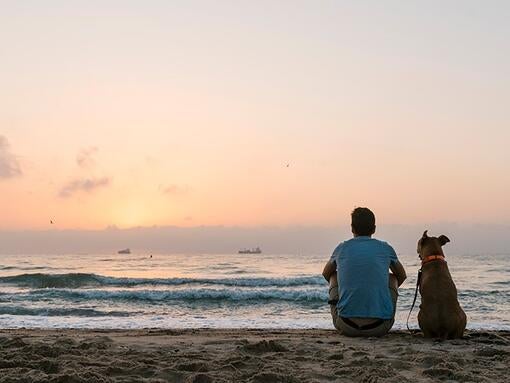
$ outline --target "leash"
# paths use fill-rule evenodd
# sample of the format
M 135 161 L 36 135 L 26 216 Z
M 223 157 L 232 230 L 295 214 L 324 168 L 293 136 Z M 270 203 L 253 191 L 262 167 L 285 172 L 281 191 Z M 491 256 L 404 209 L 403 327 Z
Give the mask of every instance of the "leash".
M 415 292 L 413 302 L 411 308 L 407 317 L 406 325 L 409 332 L 412 334 L 415 332 L 417 332 L 420 330 L 411 330 L 409 326 L 409 321 L 410 317 L 415 305 L 417 298 L 418 292 L 421 282 L 422 271 L 420 267 L 418 273 Z

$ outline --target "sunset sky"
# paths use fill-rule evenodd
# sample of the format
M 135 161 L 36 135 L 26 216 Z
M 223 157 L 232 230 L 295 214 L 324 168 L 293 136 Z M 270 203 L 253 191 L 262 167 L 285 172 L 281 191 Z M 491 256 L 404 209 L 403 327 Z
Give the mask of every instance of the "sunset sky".
M 510 224 L 510 22 L 510 3 L 505 1 L 397 1 L 381 3 L 373 1 L 0 1 L 0 230 L 48 229 L 50 218 L 59 229 L 101 229 L 106 227 L 227 225 L 234 226 L 344 225 L 354 206 L 371 206 L 381 222 L 405 224 L 444 222 Z

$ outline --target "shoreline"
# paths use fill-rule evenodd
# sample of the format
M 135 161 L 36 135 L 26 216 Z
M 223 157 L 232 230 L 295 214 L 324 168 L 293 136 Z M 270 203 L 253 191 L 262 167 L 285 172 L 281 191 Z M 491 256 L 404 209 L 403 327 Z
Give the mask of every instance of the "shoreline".
M 45 331 L 49 332 L 66 331 L 114 332 L 131 331 L 189 331 L 193 330 L 208 331 L 269 331 L 273 332 L 290 331 L 325 331 L 334 330 L 333 326 L 329 317 L 328 326 L 304 327 L 289 327 L 254 326 L 250 327 L 234 326 L 231 327 L 218 325 L 209 326 L 167 327 L 162 326 L 144 327 L 118 327 L 113 326 L 109 327 L 79 326 L 71 327 L 45 326 L 35 327 L 30 324 L 29 326 L 16 325 L 11 327 L 4 325 L 0 322 L 0 331 Z M 481 333 L 486 332 L 495 333 L 502 332 L 500 333 L 510 332 L 510 325 L 505 323 L 503 324 L 497 324 L 470 326 L 469 322 L 465 333 Z M 391 333 L 409 333 L 406 327 L 405 323 L 396 322 L 391 329 Z M 412 333 L 421 332 L 415 323 L 411 323 L 411 329 Z
M 341 336 L 334 330 L 310 329 L 140 329 L 134 330 L 114 329 L 0 329 L 0 382 L 202 382 L 364 382 L 431 382 L 440 380 L 484 382 L 507 382 L 510 360 L 510 331 L 498 331 L 468 330 L 463 339 L 439 342 L 400 330 L 394 331 L 381 338 L 349 338 Z

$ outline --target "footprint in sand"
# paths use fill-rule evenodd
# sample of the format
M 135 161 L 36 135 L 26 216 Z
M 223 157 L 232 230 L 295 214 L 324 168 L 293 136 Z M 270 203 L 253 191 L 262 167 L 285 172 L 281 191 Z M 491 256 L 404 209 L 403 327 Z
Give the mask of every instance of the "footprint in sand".
M 273 340 L 268 341 L 264 340 L 259 342 L 245 345 L 241 347 L 243 350 L 254 353 L 258 354 L 272 352 L 285 352 L 289 350 L 282 345 L 278 343 Z
M 205 363 L 201 362 L 190 362 L 188 363 L 184 363 L 178 364 L 175 368 L 180 371 L 199 372 L 209 371 L 209 366 Z
M 186 383 L 211 383 L 213 382 L 213 378 L 210 376 L 206 374 L 201 373 L 199 374 L 189 376 L 186 380 Z
M 254 375 L 250 381 L 252 383 L 300 383 L 300 381 L 292 376 L 288 375 L 284 375 L 272 372 L 261 372 L 261 373 Z
M 27 343 L 20 337 L 13 337 L 11 338 L 7 337 L 3 337 L 1 338 L 0 339 L 0 345 L 4 348 L 12 347 L 15 348 L 19 348 L 27 345 Z
M 337 353 L 330 355 L 326 358 L 329 360 L 342 360 L 344 359 L 344 355 L 341 353 Z
M 474 354 L 478 356 L 484 357 L 505 356 L 510 354 L 508 351 L 502 350 L 493 347 L 489 347 L 485 346 L 487 347 L 482 347 L 474 350 Z

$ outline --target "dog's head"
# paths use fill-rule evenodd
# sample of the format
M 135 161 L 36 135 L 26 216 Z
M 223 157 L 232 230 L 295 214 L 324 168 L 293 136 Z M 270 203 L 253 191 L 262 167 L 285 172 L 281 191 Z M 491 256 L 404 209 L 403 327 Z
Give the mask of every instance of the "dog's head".
M 439 237 L 430 237 L 427 233 L 427 229 L 423 234 L 423 235 L 419 240 L 417 246 L 417 251 L 420 259 L 424 259 L 424 257 L 431 255 L 444 255 L 442 250 L 442 246 L 449 242 L 450 242 L 449 238 L 444 235 L 440 235 Z

